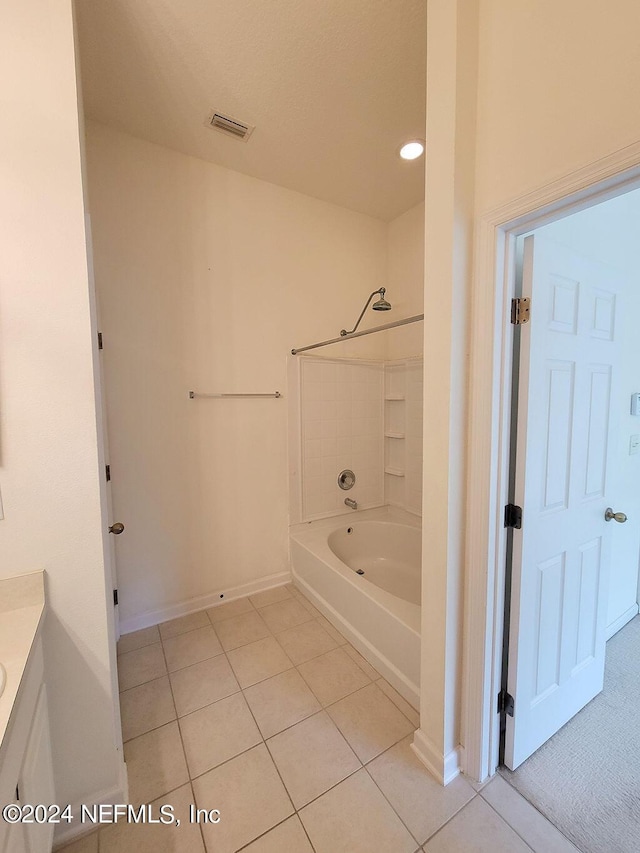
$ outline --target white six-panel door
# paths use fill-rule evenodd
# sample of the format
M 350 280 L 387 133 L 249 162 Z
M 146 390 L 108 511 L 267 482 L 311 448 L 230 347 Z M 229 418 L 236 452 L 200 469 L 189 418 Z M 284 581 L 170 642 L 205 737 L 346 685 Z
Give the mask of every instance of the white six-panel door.
M 617 434 L 612 404 L 622 355 L 617 332 L 622 290 L 619 273 L 538 236 L 524 239 L 523 294 L 532 298 L 531 321 L 522 327 L 517 432 L 516 503 L 523 507 L 523 528 L 514 532 L 508 690 L 515 699 L 515 716 L 507 717 L 505 764 L 513 770 L 600 692 L 603 686 L 608 579 L 611 544 L 617 523 L 604 521 L 605 509 L 611 505 L 617 511 L 612 458 Z

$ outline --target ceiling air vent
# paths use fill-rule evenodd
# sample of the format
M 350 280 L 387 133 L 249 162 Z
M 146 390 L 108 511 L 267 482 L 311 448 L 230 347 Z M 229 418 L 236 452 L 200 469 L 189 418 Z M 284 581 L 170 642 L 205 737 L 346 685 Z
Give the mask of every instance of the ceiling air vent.
M 210 114 L 206 123 L 211 128 L 243 141 L 247 141 L 254 129 L 254 126 L 248 125 L 236 119 L 215 111 Z

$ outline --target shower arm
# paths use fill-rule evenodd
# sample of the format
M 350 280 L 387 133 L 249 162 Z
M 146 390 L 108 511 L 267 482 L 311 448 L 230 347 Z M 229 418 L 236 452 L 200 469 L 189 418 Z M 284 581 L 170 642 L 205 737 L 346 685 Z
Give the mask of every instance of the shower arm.
M 342 337 L 353 334 L 357 329 L 364 316 L 365 313 L 371 301 L 376 294 L 380 294 L 383 299 L 386 291 L 385 287 L 381 287 L 371 293 L 353 329 L 349 331 L 343 329 L 339 332 Z

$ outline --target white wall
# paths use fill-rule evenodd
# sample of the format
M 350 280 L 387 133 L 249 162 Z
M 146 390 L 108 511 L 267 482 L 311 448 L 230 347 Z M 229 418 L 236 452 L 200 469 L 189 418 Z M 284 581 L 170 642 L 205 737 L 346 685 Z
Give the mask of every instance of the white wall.
M 464 575 L 463 524 L 465 509 L 466 413 L 468 332 L 464 309 L 467 301 L 473 231 L 475 111 L 476 107 L 477 3 L 472 0 L 427 0 L 427 138 L 425 204 L 424 356 L 423 539 L 421 703 L 420 729 L 414 737 L 414 749 L 438 779 L 447 782 L 458 773 L 461 718 L 462 588 Z
M 470 494 L 465 515 L 470 551 L 462 556 L 463 529 L 458 516 L 434 517 L 433 531 L 425 530 L 425 538 L 431 541 L 435 577 L 431 590 L 434 612 L 451 612 L 453 634 L 461 637 L 461 594 L 455 591 L 463 557 L 467 588 L 466 653 L 474 659 L 463 687 L 471 716 L 463 720 L 459 693 L 451 704 L 441 692 L 433 700 L 439 710 L 420 723 L 436 738 L 437 731 L 449 732 L 462 722 L 465 767 L 473 774 L 484 775 L 490 767 L 485 746 L 496 714 L 490 679 L 493 661 L 485 633 L 501 603 L 491 599 L 494 547 L 497 535 L 495 473 L 501 460 L 493 455 L 497 427 L 492 406 L 499 393 L 499 363 L 495 360 L 493 234 L 485 223 L 498 206 L 521 202 L 528 193 L 640 140 L 640 118 L 632 97 L 640 82 L 640 56 L 636 47 L 640 8 L 633 0 L 620 0 L 608 15 L 598 3 L 496 0 L 450 4 L 445 0 L 427 0 L 428 18 L 427 130 L 426 175 L 427 189 L 425 306 L 431 306 L 433 272 L 439 271 L 438 288 L 444 293 L 456 293 L 458 307 L 456 325 L 449 325 L 450 313 L 441 313 L 442 330 L 433 329 L 432 341 L 425 322 L 425 366 L 438 350 L 443 381 L 425 390 L 425 439 L 431 427 L 426 410 L 447 412 L 457 396 L 457 385 L 446 382 L 451 372 L 466 373 L 464 348 L 455 346 L 456 335 L 471 324 L 471 385 L 468 421 L 463 406 L 452 412 L 451 435 L 467 435 L 467 476 L 460 485 L 451 469 L 461 457 L 460 444 L 435 433 L 439 451 L 424 460 L 440 496 L 466 490 Z M 452 269 L 452 246 L 461 221 L 448 215 L 451 196 L 472 175 L 475 180 L 474 204 L 475 248 L 480 260 L 456 292 L 456 270 L 472 261 L 472 246 L 460 241 Z M 449 633 L 440 619 L 423 630 L 423 659 L 432 660 L 433 683 L 441 684 L 441 674 L 434 661 Z M 477 47 L 477 108 L 475 128 L 471 121 L 468 86 L 463 85 L 474 60 L 474 42 Z M 451 683 L 460 664 L 460 647 L 452 642 L 444 653 L 445 683 Z M 451 58 L 466 33 L 469 37 L 466 63 L 451 71 Z M 457 543 L 458 559 L 447 560 L 446 544 Z M 477 650 L 486 651 L 486 670 L 477 664 Z M 444 214 L 438 219 L 429 215 L 429 207 Z M 470 125 L 459 120 L 466 110 Z M 423 665 L 423 683 L 430 676 Z
M 286 391 L 286 359 L 291 348 L 336 336 L 354 323 L 369 293 L 386 283 L 386 224 L 376 220 L 89 123 L 87 129 L 88 173 L 97 284 L 105 344 L 104 357 L 115 517 L 127 526 L 116 542 L 123 630 L 170 615 L 166 608 L 227 590 L 288 569 L 287 400 L 187 400 L 187 392 Z M 323 354 L 364 358 L 381 355 L 381 336 L 371 336 L 322 350 Z M 373 314 L 362 325 L 377 325 Z
M 1 439 L 0 480 L 5 516 L 0 522 L 0 575 L 4 577 L 45 569 L 49 607 L 44 640 L 57 802 L 89 802 L 100 792 L 116 793 L 123 765 L 116 745 L 120 742 L 114 696 L 115 648 L 111 613 L 107 611 L 103 517 L 101 510 L 101 465 L 96 407 L 97 390 L 89 271 L 87 265 L 79 125 L 71 2 L 24 1 L 19 3 L 2 2 L 0 37 L 1 122 L 0 145 L 0 257 L 0 413 Z
M 629 456 L 629 441 L 631 434 L 640 434 L 640 417 L 630 416 L 630 398 L 632 393 L 640 391 L 640 336 L 637 331 L 640 314 L 640 191 L 636 190 L 548 225 L 535 232 L 569 247 L 583 255 L 604 263 L 623 273 L 626 288 L 620 295 L 621 341 L 625 356 L 619 387 L 619 397 L 611 402 L 619 426 L 618 446 L 615 451 L 616 470 L 619 474 L 608 498 L 614 509 L 626 512 L 629 521 L 623 525 L 616 525 L 613 537 L 607 625 L 613 626 L 637 608 L 638 564 L 640 544 L 640 454 Z
M 424 313 L 424 226 L 425 204 L 422 202 L 390 222 L 387 231 L 387 297 L 395 310 L 387 315 L 381 315 L 381 322 L 387 322 L 384 318 L 388 316 L 390 322 L 397 318 L 402 318 Z M 423 349 L 423 327 L 421 323 L 416 323 L 383 333 L 386 339 L 385 359 L 389 360 L 405 358 L 421 354 Z
M 640 117 L 634 106 L 634 94 L 640 85 L 640 55 L 637 49 L 637 34 L 640 28 L 640 5 L 634 0 L 617 0 L 606 12 L 600 3 L 581 0 L 538 0 L 531 2 L 507 0 L 480 0 L 476 200 L 478 212 L 491 209 L 639 140 L 640 136 Z

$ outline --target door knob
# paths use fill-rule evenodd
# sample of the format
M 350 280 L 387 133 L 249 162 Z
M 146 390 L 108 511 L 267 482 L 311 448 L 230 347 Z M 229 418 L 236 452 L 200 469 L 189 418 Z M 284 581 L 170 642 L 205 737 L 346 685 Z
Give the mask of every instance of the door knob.
M 627 521 L 627 515 L 622 512 L 614 512 L 611 507 L 608 507 L 605 512 L 605 521 L 610 522 L 608 521 L 614 520 L 619 523 L 623 523 Z
M 123 524 L 118 521 L 109 527 L 109 532 L 115 535 L 119 535 L 123 532 L 125 528 Z

